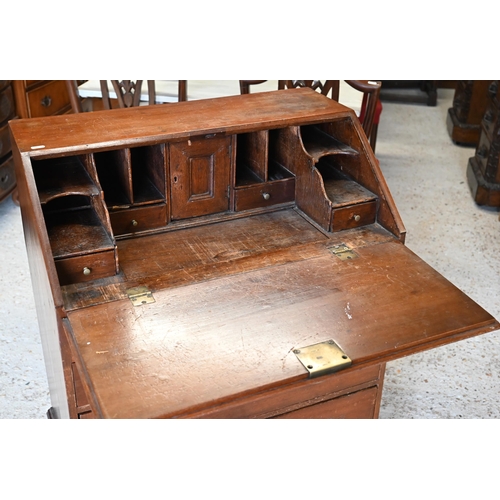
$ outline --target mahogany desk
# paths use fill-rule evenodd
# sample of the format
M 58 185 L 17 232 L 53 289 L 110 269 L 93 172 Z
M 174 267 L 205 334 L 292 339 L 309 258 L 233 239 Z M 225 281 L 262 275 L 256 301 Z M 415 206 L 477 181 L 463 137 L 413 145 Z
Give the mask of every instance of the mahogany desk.
M 309 89 L 295 89 L 173 104 L 17 121 L 10 123 L 25 234 L 52 400 L 51 416 L 81 418 L 377 418 L 386 361 L 498 329 L 496 320 L 404 246 L 404 228 L 377 162 L 353 111 Z

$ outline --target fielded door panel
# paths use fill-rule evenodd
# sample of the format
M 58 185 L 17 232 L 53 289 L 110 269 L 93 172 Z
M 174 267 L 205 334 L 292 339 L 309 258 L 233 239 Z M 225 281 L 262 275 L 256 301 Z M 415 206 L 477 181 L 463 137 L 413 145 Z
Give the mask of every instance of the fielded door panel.
M 205 137 L 171 144 L 169 156 L 170 160 L 171 198 L 171 219 L 181 219 L 200 216 L 225 211 L 229 209 L 229 200 L 228 191 L 230 175 L 230 151 L 231 137 L 215 137 L 209 138 Z

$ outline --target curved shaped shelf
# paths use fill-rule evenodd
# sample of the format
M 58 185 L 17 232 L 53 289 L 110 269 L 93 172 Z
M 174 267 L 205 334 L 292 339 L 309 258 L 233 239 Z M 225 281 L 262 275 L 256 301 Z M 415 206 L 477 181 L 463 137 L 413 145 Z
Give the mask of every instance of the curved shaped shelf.
M 323 131 L 317 126 L 303 126 L 301 129 L 301 135 L 304 148 L 309 155 L 317 162 L 324 156 L 337 154 L 356 155 L 360 154 L 356 150 L 329 135 Z
M 76 157 L 69 157 L 67 158 L 60 158 L 41 161 L 33 161 L 33 170 L 35 179 L 39 193 L 39 198 L 42 205 L 47 203 L 56 198 L 74 195 L 93 196 L 99 195 L 99 189 L 94 183 L 87 172 L 80 158 Z

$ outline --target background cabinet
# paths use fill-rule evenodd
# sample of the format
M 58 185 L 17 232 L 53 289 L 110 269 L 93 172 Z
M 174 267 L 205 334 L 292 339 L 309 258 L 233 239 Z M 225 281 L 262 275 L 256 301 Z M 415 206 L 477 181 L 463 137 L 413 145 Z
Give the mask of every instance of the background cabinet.
M 4 81 L 0 80 L 0 202 L 6 199 L 10 194 L 14 192 L 16 185 L 14 166 L 11 150 L 11 144 L 9 132 L 8 121 L 15 118 L 15 105 L 12 87 L 12 82 L 8 80 Z
M 71 112 L 69 98 L 64 80 L 47 81 L 41 80 L 0 80 L 0 203 L 12 193 L 13 199 L 17 203 L 17 195 L 14 165 L 12 160 L 8 121 L 17 118 L 26 118 L 41 117 Z
M 497 207 L 500 206 L 500 86 L 499 81 L 493 81 L 488 88 L 488 101 L 485 113 L 481 121 L 481 132 L 474 157 L 469 159 L 467 170 L 467 178 L 475 201 L 480 205 L 493 206 Z
M 14 80 L 13 83 L 17 113 L 20 118 L 42 117 L 70 112 L 71 108 L 68 94 L 64 80 L 55 80 L 51 81 L 39 80 Z
M 481 123 L 489 100 L 488 89 L 492 81 L 480 80 L 473 81 L 458 81 L 455 91 L 452 107 L 448 110 L 447 123 L 448 131 L 452 140 L 456 143 L 462 145 L 477 146 L 481 131 Z

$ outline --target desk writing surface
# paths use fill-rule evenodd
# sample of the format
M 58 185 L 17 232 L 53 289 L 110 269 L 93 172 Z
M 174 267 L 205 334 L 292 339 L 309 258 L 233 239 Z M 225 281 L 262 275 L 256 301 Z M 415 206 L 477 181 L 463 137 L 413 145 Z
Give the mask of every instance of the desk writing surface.
M 126 298 L 68 312 L 68 318 L 103 416 L 129 418 L 171 416 L 233 397 L 307 378 L 307 372 L 293 353 L 293 349 L 332 339 L 342 347 L 353 361 L 353 368 L 382 362 L 495 329 L 498 325 L 491 316 L 396 240 L 382 237 L 370 243 L 368 238 L 359 239 L 355 248 L 358 258 L 351 261 L 340 260 L 330 249 L 335 239 L 310 225 L 309 245 L 315 245 L 315 252 L 305 252 L 276 263 L 255 252 L 254 259 L 262 264 L 242 273 L 239 264 L 248 242 L 240 232 L 228 245 L 233 249 L 225 258 L 220 271 L 208 277 L 195 273 L 201 256 L 214 261 L 217 250 L 212 246 L 212 257 L 207 257 L 209 245 L 189 228 L 178 232 L 188 254 L 176 273 L 192 277 L 179 286 L 152 288 L 155 303 L 136 307 Z M 149 236 L 136 240 L 134 251 L 121 248 L 121 260 L 125 274 L 133 253 L 147 247 Z M 302 228 L 305 220 L 294 210 L 274 214 L 282 223 Z M 260 219 L 260 231 L 273 241 L 271 213 Z M 225 221 L 207 228 L 214 238 L 225 233 Z M 158 271 L 152 271 L 148 284 L 161 283 Z M 248 225 L 247 218 L 230 224 Z M 155 269 L 157 262 L 152 261 L 149 268 Z M 240 270 L 231 274 L 231 266 Z M 297 243 L 289 242 L 290 250 Z M 238 245 L 241 253 L 235 258 Z

